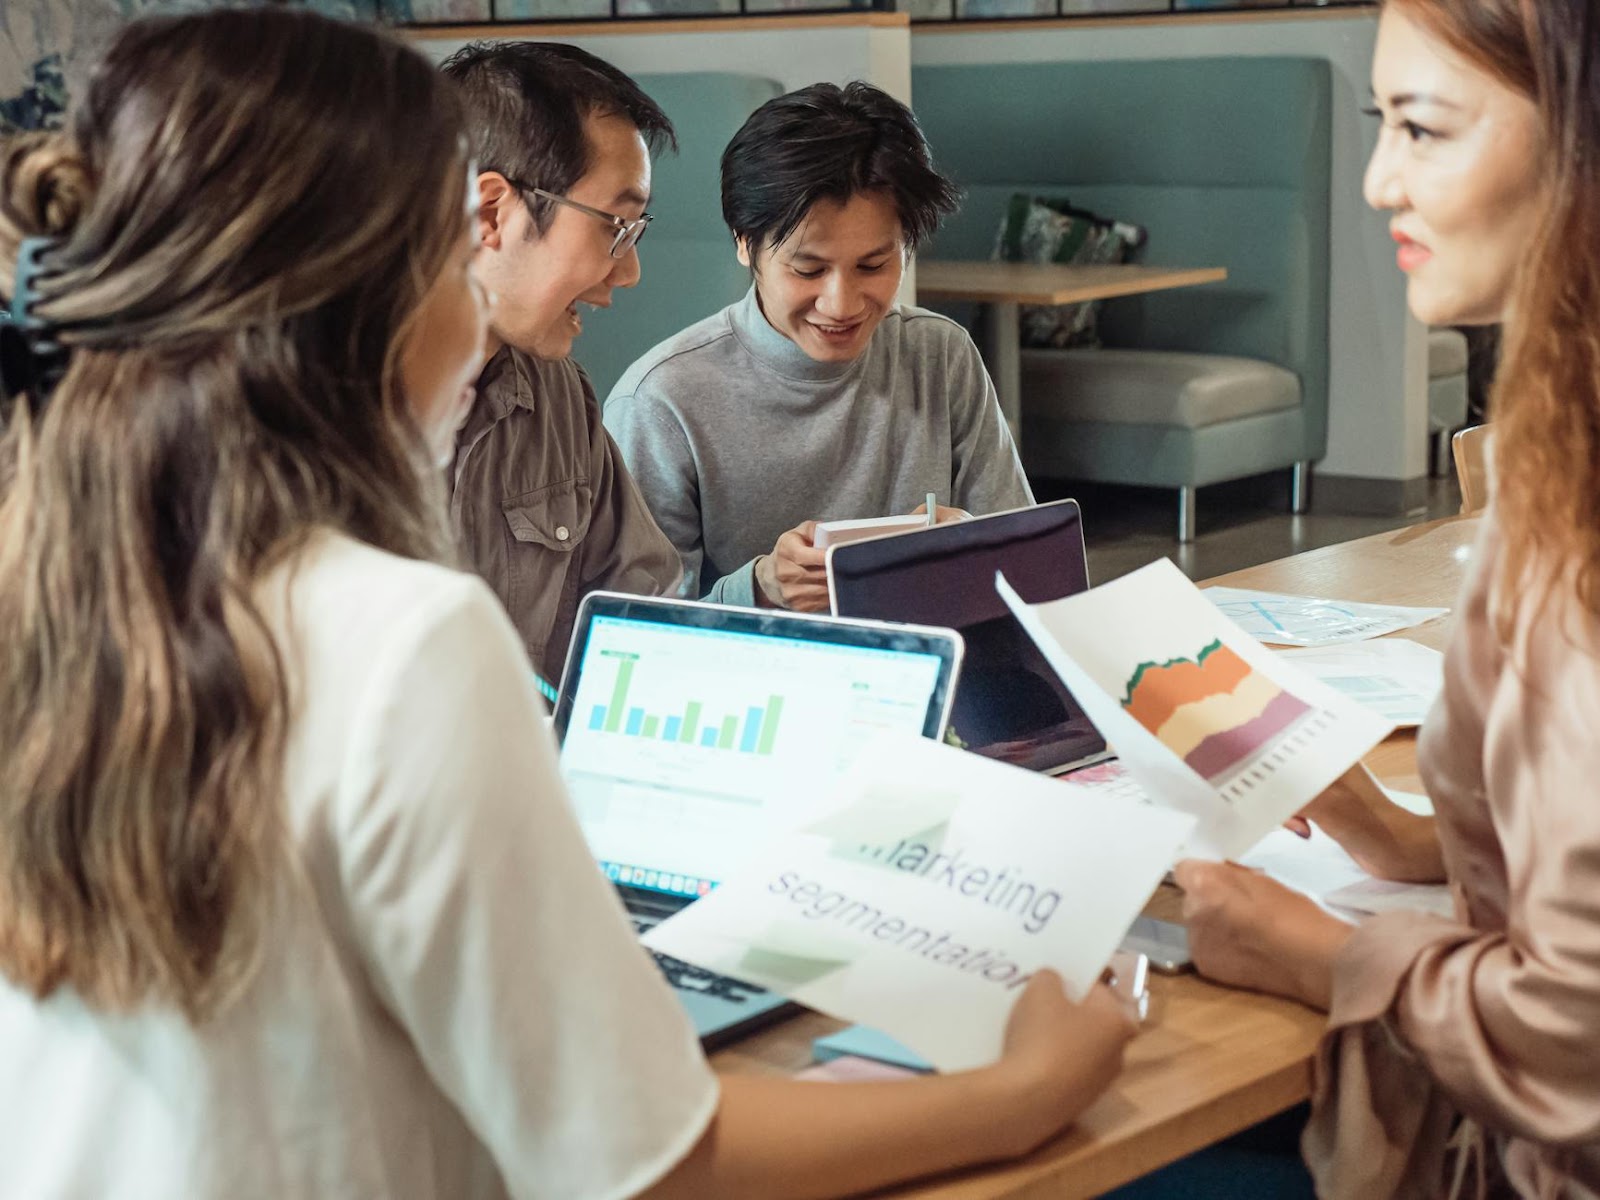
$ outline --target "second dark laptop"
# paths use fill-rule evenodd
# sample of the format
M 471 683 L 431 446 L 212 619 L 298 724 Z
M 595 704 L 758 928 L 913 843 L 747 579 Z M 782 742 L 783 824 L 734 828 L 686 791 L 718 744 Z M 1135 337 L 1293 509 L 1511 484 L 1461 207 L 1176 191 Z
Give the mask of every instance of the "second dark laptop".
M 1089 586 L 1081 510 L 1069 499 L 964 521 L 831 547 L 827 559 L 832 609 L 835 615 L 950 627 L 962 633 L 967 651 L 950 725 L 966 749 L 1032 770 L 1056 775 L 1108 756 L 1106 742 L 1004 604 L 993 583 L 998 571 L 1032 604 L 1085 592 Z

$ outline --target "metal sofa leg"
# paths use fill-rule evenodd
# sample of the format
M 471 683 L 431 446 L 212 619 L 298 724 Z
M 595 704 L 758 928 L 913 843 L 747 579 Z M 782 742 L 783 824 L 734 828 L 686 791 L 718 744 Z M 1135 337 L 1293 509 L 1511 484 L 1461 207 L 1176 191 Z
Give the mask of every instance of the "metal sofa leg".
M 1309 511 L 1311 474 L 1312 463 L 1308 461 L 1299 461 L 1293 464 L 1291 482 L 1291 510 L 1293 514 L 1304 515 Z
M 1431 478 L 1443 478 L 1452 471 L 1451 448 L 1451 439 L 1453 431 L 1449 429 L 1431 429 L 1430 434 L 1429 473 Z
M 1196 499 L 1197 489 L 1191 486 L 1179 488 L 1178 529 L 1178 539 L 1180 543 L 1192 543 L 1196 538 Z

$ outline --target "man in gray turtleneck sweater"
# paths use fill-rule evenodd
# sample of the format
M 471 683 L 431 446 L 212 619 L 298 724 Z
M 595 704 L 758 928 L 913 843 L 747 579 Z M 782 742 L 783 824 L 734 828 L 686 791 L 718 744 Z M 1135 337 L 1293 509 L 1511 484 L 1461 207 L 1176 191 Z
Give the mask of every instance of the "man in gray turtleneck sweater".
M 938 314 L 894 302 L 907 258 L 955 205 L 956 191 L 932 166 L 925 141 L 908 109 L 868 84 L 816 85 L 764 104 L 738 133 L 723 156 L 723 209 L 743 262 L 751 268 L 755 284 L 744 299 L 658 345 L 624 373 L 607 402 L 604 419 L 658 523 L 680 552 L 687 593 L 723 602 L 820 610 L 827 606 L 824 554 L 813 545 L 814 522 L 912 512 L 931 491 L 940 500 L 940 519 L 1023 506 L 1033 500 L 988 376 L 966 331 Z

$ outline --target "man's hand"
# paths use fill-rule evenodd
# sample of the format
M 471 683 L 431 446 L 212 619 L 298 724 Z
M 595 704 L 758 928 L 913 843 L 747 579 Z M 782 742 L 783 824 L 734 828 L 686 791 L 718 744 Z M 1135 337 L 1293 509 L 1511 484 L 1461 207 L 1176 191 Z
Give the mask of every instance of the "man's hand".
M 758 559 L 755 565 L 758 604 L 804 612 L 820 612 L 828 610 L 829 602 L 824 552 L 813 545 L 816 521 L 807 521 L 781 535 L 771 553 Z

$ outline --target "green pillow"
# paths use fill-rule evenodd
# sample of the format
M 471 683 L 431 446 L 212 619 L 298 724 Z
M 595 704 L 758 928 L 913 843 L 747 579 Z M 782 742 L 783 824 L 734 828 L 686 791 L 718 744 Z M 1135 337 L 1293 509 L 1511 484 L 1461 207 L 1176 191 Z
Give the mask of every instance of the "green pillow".
M 1012 195 L 999 231 L 993 258 L 1013 262 L 1096 264 L 1125 262 L 1132 249 L 1142 244 L 1146 235 L 1141 227 L 1108 219 L 1070 205 L 1066 198 L 1047 199 L 1020 193 Z M 1098 346 L 1097 316 L 1101 301 L 1087 301 L 1059 306 L 1022 306 L 1020 312 L 1021 339 L 1023 346 L 1039 348 Z

